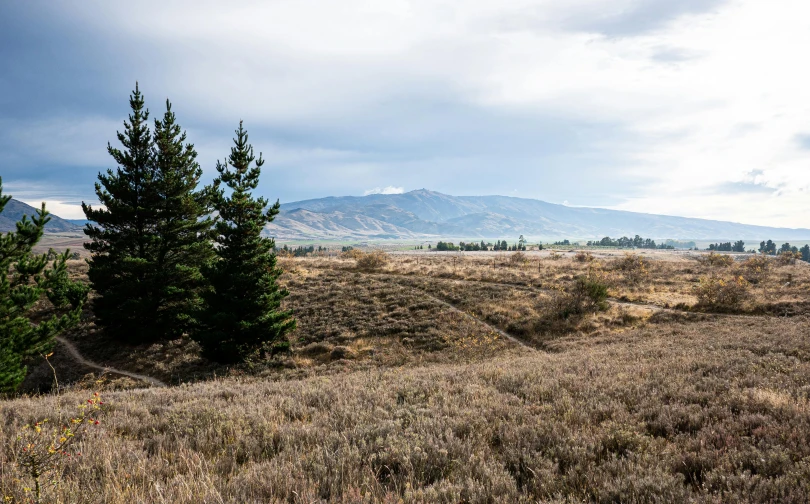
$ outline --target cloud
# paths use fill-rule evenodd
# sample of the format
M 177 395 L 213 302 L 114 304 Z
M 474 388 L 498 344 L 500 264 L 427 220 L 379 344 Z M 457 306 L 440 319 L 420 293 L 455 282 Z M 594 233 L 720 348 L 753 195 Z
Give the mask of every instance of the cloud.
M 654 61 L 665 63 L 680 63 L 696 59 L 702 57 L 699 52 L 687 50 L 675 47 L 661 47 L 656 49 L 655 49 L 651 56 Z
M 712 11 L 722 5 L 727 0 L 646 0 L 618 1 L 614 1 L 602 3 L 598 8 L 593 8 L 590 13 L 578 18 L 571 19 L 570 25 L 579 29 L 596 32 L 610 36 L 629 36 L 643 34 L 659 29 L 684 16 L 702 14 Z
M 47 200 L 45 202 L 47 210 L 54 215 L 66 219 L 86 219 L 81 206 L 74 203 L 68 203 L 59 201 Z M 36 208 L 41 207 L 42 201 L 20 200 Z
M 403 194 L 405 191 L 403 187 L 386 186 L 385 188 L 376 187 L 372 189 L 364 191 L 364 196 L 375 194 Z
M 798 134 L 794 137 L 796 142 L 802 150 L 810 150 L 810 134 L 806 134 Z
M 95 173 L 113 165 L 105 150 L 127 115 L 127 94 L 138 79 L 154 116 L 160 113 L 166 96 L 198 149 L 207 182 L 213 177 L 216 160 L 227 156 L 234 127 L 244 118 L 254 147 L 266 156 L 259 192 L 284 201 L 363 192 L 369 187 L 423 187 L 455 194 L 507 194 L 519 186 L 521 196 L 562 202 L 780 225 L 802 226 L 810 209 L 808 160 L 807 119 L 810 91 L 801 77 L 802 48 L 810 45 L 810 7 L 794 1 L 721 0 L 471 0 L 464 3 L 422 0 L 379 2 L 302 0 L 298 2 L 165 2 L 146 0 L 134 11 L 114 2 L 90 1 L 44 9 L 36 3 L 14 2 L 0 17 L 0 110 L 0 157 L 4 179 L 30 200 L 74 201 L 91 198 Z M 759 169 L 756 182 L 745 177 Z

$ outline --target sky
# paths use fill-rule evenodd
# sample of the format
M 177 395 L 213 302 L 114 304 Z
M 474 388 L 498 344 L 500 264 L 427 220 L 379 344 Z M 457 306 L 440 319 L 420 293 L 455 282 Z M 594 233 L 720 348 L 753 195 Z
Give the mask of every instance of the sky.
M 243 119 L 253 145 L 266 161 L 258 193 L 283 202 L 328 196 L 392 193 L 424 188 L 455 195 L 508 195 L 559 203 L 789 227 L 810 227 L 810 89 L 805 48 L 810 47 L 810 5 L 792 0 L 464 0 L 342 0 L 203 1 L 59 2 L 0 2 L 0 168 L 5 193 L 35 205 L 44 200 L 55 215 L 82 219 L 80 201 L 96 202 L 93 186 L 98 172 L 116 166 L 106 150 L 129 113 L 128 97 L 137 80 L 153 118 L 162 115 L 167 98 L 195 148 L 207 182 L 213 180 L 217 160 L 227 157 L 234 130 Z

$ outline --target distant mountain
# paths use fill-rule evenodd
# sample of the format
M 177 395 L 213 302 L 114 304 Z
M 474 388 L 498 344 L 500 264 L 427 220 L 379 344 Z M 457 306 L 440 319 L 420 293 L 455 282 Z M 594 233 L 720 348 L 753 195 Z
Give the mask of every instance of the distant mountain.
M 619 211 L 595 208 L 571 207 L 530 199 L 500 196 L 452 196 L 423 189 L 401 194 L 331 197 L 286 203 L 281 206 L 281 212 L 267 228 L 268 234 L 282 240 L 347 239 L 427 239 L 436 238 L 491 239 L 523 234 L 528 238 L 556 239 L 563 238 L 588 239 L 639 235 L 656 239 L 727 240 L 810 240 L 810 230 L 766 227 L 719 221 Z
M 0 232 L 16 231 L 16 223 L 25 215 L 32 217 L 36 214 L 37 209 L 27 204 L 11 198 L 0 215 Z M 51 233 L 74 232 L 81 232 L 81 228 L 73 223 L 50 213 L 50 221 L 46 224 L 45 231 Z

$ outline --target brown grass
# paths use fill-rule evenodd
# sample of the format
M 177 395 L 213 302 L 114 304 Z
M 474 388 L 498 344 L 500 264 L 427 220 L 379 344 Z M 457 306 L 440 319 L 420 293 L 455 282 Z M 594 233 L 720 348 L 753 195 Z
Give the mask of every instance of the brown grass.
M 96 331 L 89 311 L 82 326 L 69 336 L 88 358 L 184 385 L 163 389 L 119 389 L 139 385 L 122 379 L 99 385 L 87 370 L 77 369 L 58 350 L 51 360 L 72 385 L 65 395 L 22 398 L 0 403 L 0 496 L 26 503 L 28 481 L 17 465 L 13 440 L 23 424 L 54 414 L 58 401 L 64 412 L 91 388 L 103 387 L 111 410 L 100 429 L 81 442 L 82 458 L 69 463 L 46 490 L 47 502 L 775 502 L 807 502 L 810 497 L 810 342 L 807 338 L 810 270 L 804 263 L 786 264 L 753 258 L 721 266 L 668 254 L 608 257 L 595 253 L 592 260 L 579 260 L 573 254 L 548 262 L 548 254 L 527 253 L 517 262 L 512 254 L 388 254 L 388 262 L 371 269 L 357 269 L 357 258 L 285 258 L 280 261 L 299 327 L 291 336 L 291 353 L 227 369 L 202 360 L 195 345 L 186 340 L 123 348 Z M 743 315 L 698 313 L 730 310 L 701 302 L 700 279 L 744 277 L 747 297 L 733 309 Z M 610 304 L 604 312 L 590 307 L 560 318 L 559 303 L 575 292 L 583 277 L 609 285 Z M 487 324 L 505 331 L 544 353 L 531 351 L 495 334 Z M 33 382 L 50 380 L 45 370 L 35 370 Z M 76 262 L 71 271 L 82 276 L 84 268 Z
M 409 369 L 373 370 L 279 382 L 229 379 L 176 388 L 106 393 L 111 409 L 100 431 L 81 443 L 82 458 L 66 466 L 54 485 L 45 489 L 51 502 L 461 502 L 519 502 L 554 501 L 643 502 L 659 501 L 806 502 L 810 496 L 810 443 L 807 437 L 810 409 L 807 386 L 810 381 L 810 344 L 805 336 L 807 318 L 698 322 L 561 340 L 559 352 L 471 364 L 437 364 Z M 3 438 L 12 439 L 23 424 L 53 413 L 57 399 L 65 409 L 84 396 L 72 393 L 63 396 L 13 400 L 0 405 Z M 0 452 L 0 493 L 23 503 L 26 478 L 15 466 L 15 453 L 7 448 Z

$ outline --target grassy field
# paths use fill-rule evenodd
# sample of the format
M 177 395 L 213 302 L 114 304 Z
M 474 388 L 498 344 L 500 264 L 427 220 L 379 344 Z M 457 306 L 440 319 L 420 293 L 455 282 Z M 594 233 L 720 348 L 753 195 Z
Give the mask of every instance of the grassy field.
M 174 386 L 148 389 L 141 382 L 76 366 L 59 346 L 51 359 L 64 386 L 61 394 L 34 395 L 1 402 L 0 496 L 11 502 L 30 502 L 32 480 L 20 466 L 22 426 L 48 416 L 55 423 L 98 390 L 106 403 L 99 424 L 75 445 L 82 455 L 55 465 L 42 492 L 51 502 L 810 502 L 810 265 L 751 262 L 747 256 L 731 258 L 657 251 L 630 257 L 621 252 L 496 254 L 490 253 L 442 254 L 425 252 L 388 254 L 383 263 L 363 269 L 354 258 L 285 258 L 283 282 L 293 294 L 286 301 L 299 319 L 289 352 L 228 369 L 205 361 L 187 339 L 124 349 L 96 331 L 89 310 L 82 326 L 67 336 L 87 358 L 101 364 L 153 376 Z M 576 293 L 582 277 L 607 287 L 605 303 L 590 303 Z M 30 391 L 49 389 L 51 369 L 39 363 L 26 385 Z M 84 275 L 83 263 L 73 262 L 73 274 Z

